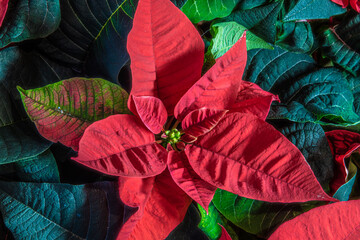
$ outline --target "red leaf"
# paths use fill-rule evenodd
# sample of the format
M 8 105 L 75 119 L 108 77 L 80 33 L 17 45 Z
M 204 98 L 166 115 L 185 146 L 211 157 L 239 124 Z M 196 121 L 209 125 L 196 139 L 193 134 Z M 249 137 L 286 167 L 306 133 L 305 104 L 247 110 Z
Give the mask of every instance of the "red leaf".
M 119 189 L 120 197 L 123 203 L 131 207 L 138 207 L 138 209 L 124 224 L 119 232 L 118 236 L 121 236 L 121 239 L 126 239 L 129 237 L 137 223 L 143 216 L 145 206 L 147 201 L 151 194 L 154 184 L 155 177 L 147 178 L 131 178 L 119 177 Z
M 160 98 L 163 102 L 169 114 L 172 115 L 174 107 L 183 94 L 201 77 L 201 73 L 204 55 L 204 43 L 196 29 L 183 13 L 168 0 L 140 0 L 135 15 L 132 29 L 128 36 L 127 47 L 131 59 L 132 81 L 132 89 L 131 94 L 138 96 L 152 96 Z M 131 102 L 128 107 L 133 110 Z
M 190 112 L 204 107 L 214 109 L 228 109 L 235 101 L 239 87 L 241 77 L 245 68 L 247 56 L 246 45 L 246 38 L 244 34 L 233 47 L 229 50 L 221 57 L 217 61 L 214 66 L 191 87 L 180 100 L 176 106 L 174 112 L 176 118 L 181 120 Z
M 129 238 L 127 238 L 120 234 L 117 238 L 119 240 L 126 240 L 124 239 L 135 240 L 143 239 L 150 240 L 154 240 L 165 239 L 168 235 L 177 225 L 181 223 L 191 202 L 191 200 L 173 181 L 168 171 L 164 171 L 162 174 L 156 177 L 152 192 L 146 203 L 142 217 L 136 224 Z
M 218 239 L 221 240 L 232 240 L 230 236 L 226 230 L 223 226 L 219 224 L 220 225 L 222 229 L 222 233 L 220 238 Z
M 8 4 L 9 0 L 0 0 L 0 28 L 5 17 L 8 6 Z
M 301 202 L 313 200 L 337 201 L 330 197 L 324 192 L 304 158 L 300 151 L 278 131 L 262 120 L 251 114 L 235 113 L 231 113 L 226 115 L 211 132 L 198 138 L 198 140 L 192 145 L 187 145 L 185 151 L 191 165 L 197 174 L 203 179 L 211 184 L 244 197 L 265 201 L 274 202 Z
M 269 112 L 271 104 L 275 100 L 279 101 L 279 98 L 271 93 L 263 90 L 257 85 L 253 83 L 245 81 L 241 81 L 240 88 L 235 103 L 231 106 L 230 111 L 232 112 L 251 113 L 263 120 L 265 120 Z
M 320 240 L 356 240 L 360 239 L 360 200 L 356 200 L 354 201 L 340 202 L 315 208 L 283 224 L 270 236 L 269 240 L 293 240 L 297 239 Z
M 182 128 L 187 135 L 191 135 L 195 139 L 200 136 L 212 130 L 216 125 L 224 116 L 226 114 L 227 110 L 219 110 L 204 108 L 200 108 L 202 109 L 198 109 L 191 112 L 183 119 L 182 124 Z
M 360 13 L 360 1 L 358 0 L 350 0 L 350 3 L 353 9 L 359 13 Z
M 160 133 L 167 119 L 167 113 L 164 105 L 161 100 L 155 97 L 147 96 L 140 97 L 132 96 L 137 112 L 136 112 L 139 116 L 147 128 L 155 134 L 156 134 Z
M 86 166 L 106 174 L 129 177 L 148 177 L 160 174 L 166 167 L 167 152 L 162 146 L 154 142 L 155 140 L 154 135 L 149 131 L 145 127 L 135 116 L 127 115 L 114 115 L 102 120 L 98 121 L 89 126 L 86 130 L 80 142 L 78 156 L 74 160 Z
M 198 203 L 208 212 L 208 207 L 214 195 L 217 188 L 201 179 L 194 171 L 188 161 L 187 157 L 184 152 L 171 151 L 168 155 L 168 168 L 174 181 L 176 182 L 178 186 L 194 200 Z
M 346 183 L 347 171 L 344 160 L 347 157 L 351 155 L 351 153 L 358 149 L 360 145 L 360 134 L 355 133 L 344 130 L 333 130 L 335 131 L 326 132 L 326 136 L 328 140 L 330 148 L 334 156 L 336 165 L 335 170 L 335 175 L 330 185 L 332 193 L 335 193 L 339 187 Z

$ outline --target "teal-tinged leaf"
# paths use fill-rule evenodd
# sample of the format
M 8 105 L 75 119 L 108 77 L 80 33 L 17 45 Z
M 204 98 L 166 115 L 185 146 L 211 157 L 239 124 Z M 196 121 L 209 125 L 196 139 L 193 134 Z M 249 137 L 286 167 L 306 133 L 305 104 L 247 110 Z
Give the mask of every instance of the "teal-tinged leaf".
M 315 69 L 316 65 L 313 59 L 307 55 L 303 54 L 298 54 L 289 52 L 277 47 L 273 50 L 259 49 L 252 50 L 248 52 L 247 68 L 243 79 L 256 83 L 264 90 L 269 91 L 273 93 L 277 93 L 283 90 L 285 91 L 287 87 L 283 84 L 290 80 L 292 81 L 302 75 Z
M 2 165 L 0 169 L 0 175 L 12 181 L 33 182 L 39 182 L 58 183 L 60 182 L 60 178 L 58 170 L 57 164 L 53 155 L 50 150 L 48 150 L 37 156 L 26 159 L 26 161 L 21 161 L 15 162 L 10 164 Z
M 198 206 L 201 216 L 201 220 L 198 226 L 208 237 L 211 240 L 216 240 L 220 238 L 222 231 L 221 227 L 218 223 L 222 225 L 224 224 L 219 213 L 215 207 L 213 203 L 210 203 L 208 210 L 208 214 L 199 204 Z
M 358 76 L 360 73 L 360 53 L 355 51 L 348 45 L 346 43 L 335 31 L 335 30 L 330 28 L 325 31 L 322 35 L 321 47 L 323 55 L 331 59 L 335 64 L 339 65 L 343 68 L 348 71 L 355 76 Z
M 130 113 L 127 107 L 128 94 L 119 86 L 102 79 L 72 78 L 38 88 L 29 90 L 25 90 L 20 87 L 18 88 L 26 110 L 31 120 L 35 123 L 40 134 L 47 139 L 54 142 L 58 141 L 65 145 L 73 148 L 77 151 L 79 142 L 85 130 L 90 124 L 94 122 L 115 114 Z
M 4 223 L 11 231 L 16 239 L 101 239 L 106 239 L 109 231 L 109 234 L 113 235 L 114 227 L 115 222 L 119 228 L 121 217 L 114 222 L 114 218 L 123 212 L 111 212 L 111 201 L 116 201 L 120 207 L 122 203 L 107 189 L 89 185 L 78 185 L 41 183 L 5 182 L 0 182 L 0 210 L 4 218 Z
M 59 27 L 56 31 L 41 42 L 39 48 L 50 57 L 63 65 L 70 66 L 82 73 L 86 72 L 89 76 L 101 77 L 111 81 L 117 84 L 119 71 L 129 59 L 126 49 L 126 42 L 127 36 L 132 26 L 132 17 L 135 10 L 136 2 L 129 0 L 106 0 L 102 1 L 92 0 L 61 0 L 61 10 L 62 20 Z
M 218 189 L 213 199 L 214 204 L 221 214 L 237 226 L 248 232 L 265 238 L 278 226 L 282 223 L 290 219 L 319 205 L 315 203 L 289 204 L 285 203 L 271 203 L 265 202 L 244 198 L 226 191 Z
M 240 0 L 236 8 L 239 9 L 244 9 L 242 10 L 250 9 L 261 6 L 261 5 L 265 4 L 270 1 L 268 0 Z
M 234 21 L 245 27 L 258 36 L 266 41 L 270 43 L 275 43 L 276 35 L 276 21 L 283 2 L 279 1 L 247 10 L 238 9 L 232 12 L 228 17 L 224 18 L 224 21 Z
M 326 125 L 328 124 L 345 126 L 357 124 L 360 120 L 360 117 L 354 111 L 354 98 L 350 87 L 348 83 L 341 73 L 335 68 L 323 68 L 308 74 L 303 77 L 296 80 L 293 79 L 289 81 L 286 89 L 278 92 L 282 104 L 274 106 L 273 110 L 278 113 L 274 115 L 270 114 L 270 118 L 274 117 L 278 118 L 282 116 L 287 119 L 294 121 L 303 122 L 310 121 Z
M 213 38 L 212 37 L 211 43 L 208 49 L 208 53 L 211 53 L 215 59 L 220 57 L 232 47 L 240 38 L 246 29 L 246 28 L 242 26 L 235 22 L 222 22 L 211 25 L 211 30 Z M 272 49 L 274 48 L 269 44 L 249 31 L 247 31 L 246 36 L 246 44 L 247 50 L 259 48 Z
M 342 14 L 347 10 L 329 0 L 299 0 L 295 6 L 283 19 L 283 21 L 287 21 L 317 19 L 327 19 L 332 16 Z
M 59 0 L 39 0 L 35 1 L 21 0 L 14 1 L 9 1 L 8 9 L 4 20 L 0 29 L 0 49 L 12 43 L 19 42 L 26 40 L 39 38 L 47 36 L 56 30 L 60 22 L 60 7 Z
M 350 75 L 347 79 L 348 79 L 349 84 L 353 95 L 354 97 L 354 110 L 356 114 L 360 115 L 360 77 L 354 77 Z
M 338 189 L 333 196 L 335 198 L 341 201 L 348 201 L 352 190 L 356 179 L 357 171 L 354 176 L 347 182 Z
M 314 38 L 311 26 L 308 22 L 287 22 L 283 23 L 278 21 L 277 27 L 278 25 L 276 45 L 280 46 L 290 51 L 298 52 L 302 53 L 309 52 L 312 48 L 314 44 Z
M 328 188 L 330 182 L 334 175 L 334 166 L 333 157 L 324 131 L 319 124 L 311 123 L 299 123 L 283 121 L 278 121 L 270 121 L 275 127 L 299 149 L 306 159 L 318 180 L 324 188 Z
M 183 7 L 181 9 L 185 14 L 193 23 L 197 23 L 201 21 L 208 21 L 212 20 L 216 18 L 222 18 L 228 16 L 234 8 L 239 1 L 240 0 L 218 0 L 220 1 L 212 0 L 187 0 Z

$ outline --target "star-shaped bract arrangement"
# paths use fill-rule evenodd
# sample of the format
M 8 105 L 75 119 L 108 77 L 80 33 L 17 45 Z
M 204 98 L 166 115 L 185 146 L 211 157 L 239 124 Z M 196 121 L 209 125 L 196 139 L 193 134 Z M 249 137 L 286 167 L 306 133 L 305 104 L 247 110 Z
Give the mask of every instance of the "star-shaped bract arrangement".
M 79 154 L 74 160 L 84 165 L 107 174 L 120 176 L 121 199 L 129 206 L 140 208 L 122 227 L 118 239 L 163 239 L 181 222 L 190 203 L 190 197 L 207 209 L 216 189 L 221 188 L 244 197 L 273 202 L 301 202 L 313 200 L 334 200 L 326 195 L 299 150 L 275 129 L 264 121 L 268 113 L 271 102 L 278 97 L 260 89 L 257 85 L 240 80 L 246 64 L 246 42 L 245 35 L 223 56 L 217 60 L 215 64 L 205 75 L 201 76 L 204 53 L 204 44 L 196 29 L 181 11 L 168 0 L 140 0 L 135 15 L 127 46 L 130 56 L 133 81 L 128 106 L 134 115 L 114 115 L 94 123 L 86 129 L 79 145 Z

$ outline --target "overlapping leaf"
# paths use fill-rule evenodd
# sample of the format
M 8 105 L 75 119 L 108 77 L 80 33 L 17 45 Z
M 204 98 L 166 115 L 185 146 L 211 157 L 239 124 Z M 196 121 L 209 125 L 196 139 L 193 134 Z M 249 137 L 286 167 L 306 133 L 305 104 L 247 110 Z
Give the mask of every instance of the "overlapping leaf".
M 20 0 L 16 1 L 9 1 L 8 7 L 4 21 L 2 22 L 3 13 L 3 8 L 6 12 L 6 6 L 8 1 L 1 1 L 0 14 L 0 49 L 14 42 L 20 42 L 25 40 L 39 38 L 47 36 L 56 30 L 60 22 L 60 5 L 59 0 L 43 0 L 33 1 Z
M 128 95 L 121 87 L 101 79 L 72 78 L 72 79 L 65 80 L 36 89 L 26 90 L 19 88 L 24 105 L 28 115 L 35 123 L 39 132 L 47 139 L 54 142 L 58 141 L 77 150 L 80 139 L 87 127 L 94 122 L 114 114 L 129 113 L 126 105 L 127 101 Z

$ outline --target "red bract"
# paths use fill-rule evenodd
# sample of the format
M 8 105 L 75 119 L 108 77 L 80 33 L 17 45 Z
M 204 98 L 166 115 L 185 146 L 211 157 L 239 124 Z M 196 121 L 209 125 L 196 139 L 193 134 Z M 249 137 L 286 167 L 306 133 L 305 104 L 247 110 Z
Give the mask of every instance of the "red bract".
M 246 44 L 245 35 L 225 54 L 216 63 L 204 76 L 200 76 L 204 54 L 204 45 L 199 34 L 185 15 L 168 0 L 140 0 L 134 19 L 133 28 L 128 37 L 128 50 L 130 55 L 133 80 L 133 87 L 128 105 L 135 116 L 123 115 L 116 115 L 97 122 L 86 129 L 79 145 L 79 154 L 75 160 L 87 166 L 107 174 L 121 176 L 122 193 L 121 197 L 126 204 L 139 207 L 138 211 L 129 220 L 121 230 L 119 239 L 162 239 L 183 219 L 186 209 L 187 195 L 207 209 L 216 189 L 221 188 L 242 196 L 266 201 L 289 202 L 299 202 L 313 200 L 334 200 L 325 194 L 299 150 L 275 129 L 264 121 L 268 113 L 271 102 L 277 98 L 273 95 L 260 89 L 257 85 L 240 80 L 246 64 Z M 167 218 L 150 217 L 159 213 Z
M 351 7 L 358 12 L 360 12 L 360 1 L 358 0 L 332 0 L 333 2 L 338 4 L 342 6 L 344 8 L 346 8 L 349 4 L 350 2 Z
M 5 17 L 8 6 L 8 4 L 9 0 L 0 0 L 0 28 Z
M 347 175 L 347 169 L 345 163 L 345 158 L 350 156 L 354 151 L 359 151 L 360 143 L 360 134 L 344 130 L 336 130 L 325 133 L 328 140 L 330 148 L 333 154 L 336 165 L 336 169 L 334 178 L 330 185 L 332 193 L 335 193 L 341 185 L 345 184 Z

